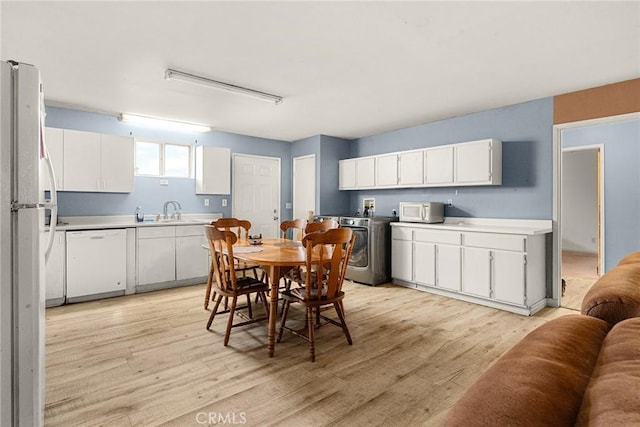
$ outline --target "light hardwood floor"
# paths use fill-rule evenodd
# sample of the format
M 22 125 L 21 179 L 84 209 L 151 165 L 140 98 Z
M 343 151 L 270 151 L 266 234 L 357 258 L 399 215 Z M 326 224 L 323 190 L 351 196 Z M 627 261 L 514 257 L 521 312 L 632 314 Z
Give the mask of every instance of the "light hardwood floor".
M 587 292 L 598 279 L 597 268 L 597 254 L 567 251 L 562 251 L 562 276 L 566 282 L 566 289 L 565 294 L 561 300 L 561 306 L 579 311 L 584 297 Z
M 329 325 L 319 328 L 317 335 L 316 362 L 311 364 L 306 342 L 288 333 L 276 347 L 275 358 L 267 355 L 266 322 L 232 330 L 229 347 L 222 346 L 226 314 L 216 319 L 211 331 L 204 330 L 209 313 L 201 308 L 205 285 L 194 286 L 52 308 L 46 312 L 46 397 L 45 422 L 47 426 L 156 426 L 190 426 L 207 425 L 208 416 L 219 425 L 232 421 L 249 426 L 386 426 L 441 425 L 448 410 L 468 387 L 490 364 L 531 330 L 551 319 L 570 312 L 565 309 L 546 308 L 531 318 L 392 285 L 372 287 L 346 283 L 345 314 L 355 344 L 349 347 L 340 328 Z M 292 307 L 291 315 L 300 318 L 301 311 Z

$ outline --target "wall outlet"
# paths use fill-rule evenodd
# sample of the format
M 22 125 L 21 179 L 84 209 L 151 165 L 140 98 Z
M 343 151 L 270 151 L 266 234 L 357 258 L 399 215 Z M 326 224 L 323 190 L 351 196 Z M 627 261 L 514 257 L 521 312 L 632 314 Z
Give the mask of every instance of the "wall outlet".
M 160 179 L 160 185 L 163 186 L 168 186 L 169 184 L 169 180 L 167 179 Z
M 222 199 L 222 207 L 227 207 L 227 199 Z
M 204 201 L 204 206 L 207 207 L 208 207 L 210 202 L 208 198 L 205 198 Z
M 290 202 L 286 202 L 286 209 L 292 209 L 292 203 Z
M 453 206 L 452 199 L 448 199 L 447 202 L 448 207 L 452 207 Z

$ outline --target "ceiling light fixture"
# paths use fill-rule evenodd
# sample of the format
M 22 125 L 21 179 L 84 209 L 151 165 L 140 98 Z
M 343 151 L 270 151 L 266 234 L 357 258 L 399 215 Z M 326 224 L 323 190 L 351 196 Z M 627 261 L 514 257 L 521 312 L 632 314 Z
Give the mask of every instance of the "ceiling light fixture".
M 199 132 L 203 133 L 211 131 L 211 127 L 202 125 L 184 122 L 154 118 L 143 116 L 122 113 L 119 118 L 122 121 L 138 124 L 149 127 L 160 128 L 170 130 L 178 131 Z
M 177 80 L 232 92 L 250 96 L 275 103 L 276 105 L 282 103 L 283 99 L 281 96 L 271 94 L 243 87 L 210 79 L 203 77 L 171 69 L 167 69 L 165 73 L 165 80 Z

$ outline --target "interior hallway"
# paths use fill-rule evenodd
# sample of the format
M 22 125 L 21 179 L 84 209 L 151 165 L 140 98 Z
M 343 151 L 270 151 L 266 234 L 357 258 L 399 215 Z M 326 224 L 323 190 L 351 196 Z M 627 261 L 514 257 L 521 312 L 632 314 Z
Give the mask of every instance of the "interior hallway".
M 562 251 L 562 277 L 566 282 L 566 288 L 561 300 L 562 307 L 568 308 L 576 310 L 580 310 L 583 297 L 588 290 L 599 277 L 597 270 L 597 254 L 580 252 Z

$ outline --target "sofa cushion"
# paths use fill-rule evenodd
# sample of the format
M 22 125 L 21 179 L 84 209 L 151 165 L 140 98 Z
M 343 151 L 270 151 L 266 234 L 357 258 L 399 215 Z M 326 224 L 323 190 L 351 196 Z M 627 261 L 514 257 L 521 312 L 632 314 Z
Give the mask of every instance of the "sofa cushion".
M 640 263 L 635 264 L 625 264 L 620 266 L 616 266 L 599 279 L 589 290 L 583 299 L 582 308 L 582 314 L 600 318 L 612 324 L 628 318 L 640 316 Z
M 596 362 L 601 345 L 610 327 L 609 323 L 594 317 L 579 315 L 568 315 L 547 322 L 530 333 L 495 362 L 466 392 L 447 415 L 446 426 L 486 426 L 490 425 L 529 426 L 574 425 L 580 408 L 582 398 Z
M 591 379 L 586 389 L 579 415 L 577 424 L 581 426 L 607 426 L 640 425 L 640 318 L 637 317 L 620 322 L 614 326 L 605 339 Z
M 636 264 L 640 263 L 640 251 L 636 252 L 635 252 L 628 254 L 619 261 L 618 265 L 635 264 Z

